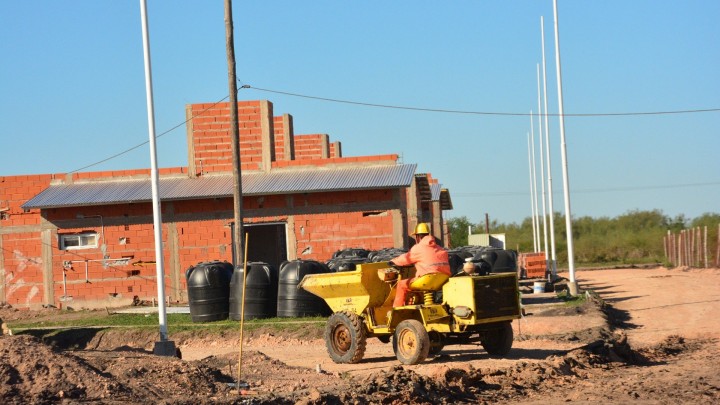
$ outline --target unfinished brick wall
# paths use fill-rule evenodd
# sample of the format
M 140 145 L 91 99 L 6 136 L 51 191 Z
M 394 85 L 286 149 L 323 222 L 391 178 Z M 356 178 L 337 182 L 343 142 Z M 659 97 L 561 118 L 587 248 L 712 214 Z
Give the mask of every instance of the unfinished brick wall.
M 186 109 L 189 152 L 189 169 L 191 175 L 198 175 L 221 172 L 232 172 L 232 157 L 230 111 L 230 103 L 212 103 L 187 105 Z M 238 101 L 239 143 L 242 170 L 269 170 L 270 164 L 274 157 L 274 136 L 272 112 L 272 103 L 263 100 L 259 101 Z
M 396 164 L 399 156 L 395 154 L 390 154 L 388 155 L 360 156 L 328 158 L 324 159 L 320 158 L 309 159 L 289 161 L 283 161 L 273 162 L 272 168 L 292 168 L 315 167 L 330 166 L 347 167 L 348 165 L 357 166 L 384 164 Z
M 273 117 L 274 123 L 274 139 L 275 161 L 294 160 L 295 156 L 294 149 L 294 137 L 293 120 L 292 116 L 287 113 L 282 116 Z
M 342 157 L 342 153 L 341 142 L 337 141 L 330 143 L 330 148 L 329 157 L 334 158 Z
M 44 277 L 43 270 L 41 227 L 41 218 L 37 212 L 24 212 L 21 205 L 42 191 L 57 176 L 47 174 L 41 175 L 0 176 L 0 302 L 6 302 L 21 307 L 42 305 L 45 295 L 43 281 Z
M 330 157 L 329 152 L 330 148 L 329 143 L 329 136 L 326 134 L 306 134 L 302 135 L 295 135 L 295 160 L 320 159 L 325 159 Z
M 347 192 L 312 194 L 297 197 L 295 204 L 302 204 L 306 203 L 318 208 L 318 214 L 294 215 L 294 231 L 297 242 L 296 253 L 298 258 L 324 261 L 330 259 L 335 251 L 353 247 L 377 250 L 394 246 L 394 236 L 393 216 L 390 209 L 371 209 L 373 204 L 392 203 L 394 194 L 389 190 L 365 190 Z M 344 204 L 354 204 L 367 207 L 368 210 L 348 212 L 322 212 L 320 206 L 336 206 Z

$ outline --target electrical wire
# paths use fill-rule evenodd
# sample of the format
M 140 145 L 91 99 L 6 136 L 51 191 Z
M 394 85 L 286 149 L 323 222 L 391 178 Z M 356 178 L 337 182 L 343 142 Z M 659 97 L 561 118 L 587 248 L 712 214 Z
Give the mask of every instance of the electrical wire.
M 331 102 L 382 108 L 430 112 L 459 114 L 482 115 L 509 116 L 530 116 L 530 113 L 496 112 L 456 110 L 402 106 L 353 101 L 323 97 L 313 96 L 256 87 L 245 85 L 249 88 L 260 91 L 290 96 Z M 711 108 L 707 109 L 678 110 L 672 111 L 636 112 L 604 113 L 569 113 L 562 114 L 564 117 L 592 117 L 615 116 L 666 115 L 711 112 L 720 112 L 720 108 Z M 561 114 L 553 113 L 541 114 L 545 116 L 559 117 Z M 537 116 L 537 113 L 532 116 Z
M 496 112 L 487 112 L 414 107 L 382 104 L 354 101 L 306 95 L 302 94 L 256 87 L 247 84 L 243 84 L 237 89 L 253 89 L 259 91 L 296 97 L 331 102 L 379 108 L 395 109 L 415 111 L 475 115 L 508 116 L 530 116 L 530 113 Z M 720 108 L 711 108 L 707 109 L 703 109 L 645 112 L 603 113 L 588 113 L 564 114 L 565 117 L 589 117 L 622 116 L 662 115 L 695 113 L 716 112 L 720 112 Z M 79 172 L 124 155 L 149 143 L 149 141 L 145 141 L 139 144 L 110 156 L 106 158 L 68 172 L 70 174 Z M 156 136 L 157 139 L 169 133 L 186 124 L 203 113 L 228 99 L 229 95 L 213 104 L 196 115 L 194 115 L 182 122 Z M 557 117 L 561 114 L 547 113 L 542 115 Z M 238 82 L 243 83 L 239 79 Z
M 603 193 L 621 191 L 634 191 L 655 190 L 672 189 L 694 187 L 713 186 L 720 185 L 720 181 L 715 182 L 692 183 L 682 184 L 665 185 L 649 186 L 643 186 L 639 187 L 635 186 L 591 189 L 572 189 L 573 194 L 599 193 Z M 527 195 L 529 192 L 511 191 L 505 192 L 479 193 L 453 193 L 452 197 L 493 197 L 516 196 Z M 552 194 L 557 194 L 561 193 L 561 190 L 554 190 Z
M 91 167 L 95 166 L 113 159 L 123 155 L 141 147 L 149 143 L 149 140 L 141 143 L 130 148 L 115 154 L 109 157 L 91 164 L 82 167 L 69 172 L 69 174 L 75 173 Z M 155 137 L 157 139 L 165 135 L 186 124 L 195 118 L 201 115 L 205 112 L 213 108 L 218 104 L 228 99 L 229 95 L 226 96 L 205 109 L 201 111 L 197 114 L 192 116 L 184 121 L 165 131 Z M 242 86 L 237 89 L 239 90 L 245 88 L 249 88 L 249 86 Z

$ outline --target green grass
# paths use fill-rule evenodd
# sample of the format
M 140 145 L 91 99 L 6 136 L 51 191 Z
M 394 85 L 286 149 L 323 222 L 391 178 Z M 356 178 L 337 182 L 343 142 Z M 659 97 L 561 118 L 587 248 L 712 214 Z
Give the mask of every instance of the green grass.
M 557 297 L 564 302 L 565 306 L 572 307 L 580 306 L 584 304 L 587 300 L 587 296 L 584 294 L 579 294 L 576 296 L 572 297 L 566 289 L 562 291 L 557 293 Z
M 95 327 L 100 328 L 134 328 L 138 329 L 151 328 L 157 328 L 159 324 L 159 314 L 121 314 L 89 313 L 85 314 L 81 313 L 63 320 L 61 316 L 54 320 L 25 320 L 14 322 L 9 322 L 8 326 L 15 332 L 31 329 L 63 329 Z M 243 326 L 244 331 L 250 331 L 262 328 L 269 328 L 281 331 L 294 332 L 307 328 L 308 324 L 325 324 L 326 318 L 322 317 L 309 317 L 307 318 L 274 318 L 245 320 Z M 240 321 L 226 320 L 211 322 L 193 322 L 189 314 L 167 314 L 166 320 L 169 332 L 188 331 L 211 328 L 215 331 L 239 329 Z

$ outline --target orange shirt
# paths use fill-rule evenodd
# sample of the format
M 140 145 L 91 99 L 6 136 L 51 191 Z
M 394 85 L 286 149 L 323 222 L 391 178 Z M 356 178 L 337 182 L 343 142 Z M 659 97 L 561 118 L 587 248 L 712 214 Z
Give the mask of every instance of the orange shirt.
M 395 265 L 402 266 L 409 266 L 414 264 L 416 269 L 416 273 L 415 277 L 420 277 L 427 274 L 434 273 L 444 273 L 452 276 L 449 264 L 447 251 L 436 243 L 433 235 L 427 235 L 411 248 L 410 251 L 391 260 Z

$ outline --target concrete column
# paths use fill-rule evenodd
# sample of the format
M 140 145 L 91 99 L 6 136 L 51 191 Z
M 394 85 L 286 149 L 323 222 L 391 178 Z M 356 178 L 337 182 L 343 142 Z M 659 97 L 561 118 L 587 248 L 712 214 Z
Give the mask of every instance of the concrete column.
M 171 292 L 170 293 L 171 299 L 175 301 L 184 301 L 185 298 L 182 293 L 181 288 L 181 275 L 179 251 L 179 239 L 177 229 L 177 224 L 174 222 L 166 223 L 167 227 L 168 237 L 167 246 L 169 259 L 168 260 L 168 267 L 170 279 Z
M 193 137 L 193 133 L 194 129 L 192 117 L 192 105 L 188 104 L 185 108 L 186 114 L 186 133 L 188 160 L 188 176 L 192 178 L 197 177 L 198 174 L 195 161 L 195 153 Z
M 0 233 L 0 303 L 6 302 L 6 281 L 5 260 L 3 242 L 4 237 L 2 233 Z
M 261 168 L 265 172 L 269 172 L 271 169 L 272 161 L 275 160 L 274 141 L 274 133 L 273 110 L 272 103 L 266 100 L 260 101 L 261 127 L 262 160 Z
M 431 206 L 432 224 L 432 228 L 433 236 L 440 240 L 442 245 L 446 246 L 444 238 L 443 228 L 442 223 L 442 212 L 439 201 L 431 201 L 430 206 Z
M 293 117 L 287 113 L 282 116 L 283 121 L 284 143 L 284 150 L 283 152 L 284 160 L 294 160 L 295 158 L 294 138 Z
M 43 228 L 40 233 L 41 245 L 41 254 L 43 278 L 43 290 L 44 296 L 43 303 L 46 305 L 55 305 L 54 290 L 53 259 L 53 236 L 56 230 L 44 227 L 49 223 L 44 219 L 42 219 L 43 224 Z
M 297 242 L 295 226 L 294 216 L 288 216 L 287 220 L 286 233 L 287 240 L 288 260 L 297 260 Z
M 405 244 L 407 239 L 408 231 L 405 219 L 403 215 L 402 210 L 398 209 L 391 210 L 393 226 L 393 246 L 400 248 L 406 248 Z

